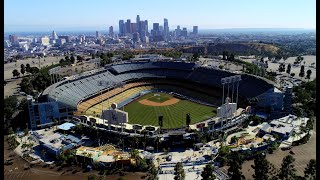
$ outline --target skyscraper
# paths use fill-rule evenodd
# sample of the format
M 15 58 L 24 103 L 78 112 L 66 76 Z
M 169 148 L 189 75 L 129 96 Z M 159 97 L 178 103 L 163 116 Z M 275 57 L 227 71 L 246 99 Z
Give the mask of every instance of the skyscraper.
M 180 35 L 186 37 L 188 36 L 187 28 L 183 28 Z
M 152 32 L 151 31 L 152 36 L 156 36 L 160 34 L 160 28 L 159 23 L 153 23 L 153 27 Z
M 147 36 L 148 34 L 148 20 L 145 20 L 145 29 Z
M 176 31 L 175 29 L 176 33 L 176 37 L 179 37 L 181 34 L 181 30 L 179 25 L 178 24 Z
M 114 26 L 110 26 L 109 29 L 109 36 L 113 37 L 114 36 L 113 27 Z
M 134 33 L 133 34 L 133 42 L 139 42 L 140 41 L 139 34 L 140 33 L 136 32 Z
M 58 37 L 55 31 L 53 31 L 52 34 L 52 40 L 54 40 L 58 39 Z
M 140 33 L 140 27 L 141 29 L 140 24 L 140 19 L 139 15 L 137 15 L 136 20 L 136 27 L 135 31 L 139 33 Z
M 126 33 L 132 33 L 131 28 L 132 30 L 131 24 L 131 20 L 129 19 L 127 19 L 126 26 Z
M 198 33 L 198 26 L 193 26 L 193 35 L 197 35 Z
M 18 37 L 15 35 L 9 35 L 9 40 L 11 44 L 14 44 L 18 42 Z
M 97 30 L 96 32 L 96 38 L 99 38 L 100 36 L 99 32 Z
M 119 32 L 120 36 L 126 35 L 125 34 L 125 27 L 124 20 L 119 20 Z
M 169 28 L 168 23 L 168 19 L 164 18 L 164 37 L 167 38 L 169 34 Z

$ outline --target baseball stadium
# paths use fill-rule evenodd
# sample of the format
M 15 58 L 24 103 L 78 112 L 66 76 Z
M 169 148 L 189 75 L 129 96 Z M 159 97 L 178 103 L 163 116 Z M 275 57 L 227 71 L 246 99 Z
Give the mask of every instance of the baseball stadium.
M 158 116 L 163 116 L 163 128 L 171 129 L 185 127 L 185 122 L 186 114 L 190 114 L 191 120 L 191 124 L 195 124 L 217 116 L 217 108 L 224 103 L 223 98 L 229 96 L 232 101 L 237 101 L 238 107 L 246 107 L 249 101 L 256 98 L 260 98 L 260 103 L 268 104 L 267 94 L 274 93 L 274 86 L 272 82 L 262 78 L 247 74 L 241 74 L 241 81 L 225 86 L 220 82 L 222 78 L 233 76 L 238 74 L 213 67 L 206 67 L 198 64 L 187 62 L 164 61 L 146 60 L 147 61 L 129 62 L 123 62 L 111 65 L 95 70 L 83 73 L 69 78 L 49 86 L 42 95 L 48 102 L 56 102 L 60 109 L 66 109 L 63 111 L 59 110 L 60 116 L 64 113 L 79 116 L 101 117 L 102 112 L 111 108 L 111 104 L 116 104 L 118 110 L 124 111 L 128 114 L 128 118 L 125 123 L 129 125 L 152 126 L 159 126 L 158 121 Z M 239 98 L 234 97 L 235 92 L 239 94 Z

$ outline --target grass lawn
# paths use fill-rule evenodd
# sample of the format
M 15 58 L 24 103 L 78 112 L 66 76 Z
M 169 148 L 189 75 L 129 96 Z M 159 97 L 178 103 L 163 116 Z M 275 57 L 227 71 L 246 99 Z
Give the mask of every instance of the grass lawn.
M 176 128 L 180 127 L 185 126 L 186 113 L 190 113 L 191 119 L 191 124 L 193 124 L 207 119 L 211 117 L 216 116 L 216 108 L 192 102 L 188 100 L 181 100 L 177 103 L 172 105 L 164 106 L 149 106 L 140 104 L 138 101 L 155 97 L 153 92 L 149 94 L 145 95 L 125 106 L 124 110 L 129 113 L 129 123 L 132 124 L 151 125 L 158 126 L 158 115 L 163 114 L 163 122 L 164 128 Z M 165 97 L 171 100 L 172 96 L 170 94 L 160 93 L 155 93 L 161 95 L 161 97 Z

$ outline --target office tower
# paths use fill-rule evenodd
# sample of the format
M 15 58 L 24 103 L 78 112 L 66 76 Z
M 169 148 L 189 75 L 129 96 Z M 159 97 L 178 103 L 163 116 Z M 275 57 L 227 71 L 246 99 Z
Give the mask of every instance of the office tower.
M 165 18 L 164 21 L 164 37 L 167 38 L 169 34 L 169 28 L 168 23 L 168 19 Z
M 140 41 L 139 34 L 140 33 L 136 32 L 134 33 L 133 34 L 133 42 L 139 42 Z
M 119 23 L 119 32 L 120 36 L 124 36 L 125 34 L 125 27 L 124 20 L 120 20 Z
M 148 34 L 148 22 L 149 21 L 145 20 L 145 29 L 147 36 Z
M 71 39 L 69 35 L 65 35 L 67 36 L 59 36 L 58 35 L 59 39 L 64 39 L 67 40 L 65 41 L 69 43 L 70 41 L 71 43 Z
M 186 37 L 187 37 L 188 34 L 187 29 L 188 28 L 183 28 L 180 35 Z
M 54 40 L 58 39 L 58 37 L 55 31 L 53 31 L 52 34 L 52 40 Z
M 96 32 L 96 38 L 99 38 L 100 36 L 100 34 L 97 30 Z
M 160 30 L 159 23 L 153 23 L 153 30 L 152 28 L 151 34 L 152 36 L 156 36 L 160 34 Z
M 9 40 L 11 43 L 12 44 L 18 43 L 18 37 L 15 35 L 9 35 Z
M 110 26 L 109 29 L 109 36 L 113 37 L 114 36 L 113 27 L 114 26 Z
M 198 33 L 198 26 L 193 26 L 193 35 L 197 35 Z
M 79 35 L 78 38 L 79 38 L 79 42 L 81 42 L 81 43 L 85 41 L 85 36 L 83 35 Z
M 50 41 L 49 37 L 45 36 L 40 39 L 41 41 L 41 45 L 44 45 L 45 46 L 50 44 Z
M 141 29 L 140 24 L 140 19 L 139 15 L 137 15 L 136 20 L 136 27 L 135 31 L 139 33 L 140 33 L 140 27 Z
M 140 21 L 139 25 L 140 29 L 139 36 L 140 34 L 140 39 L 143 39 L 141 38 L 147 35 L 146 30 L 145 21 Z
M 127 19 L 126 26 L 126 33 L 132 33 L 131 28 L 132 30 L 131 24 L 131 20 L 129 19 Z
M 131 23 L 131 33 L 137 32 L 136 31 L 137 27 L 136 29 L 137 24 L 135 23 Z

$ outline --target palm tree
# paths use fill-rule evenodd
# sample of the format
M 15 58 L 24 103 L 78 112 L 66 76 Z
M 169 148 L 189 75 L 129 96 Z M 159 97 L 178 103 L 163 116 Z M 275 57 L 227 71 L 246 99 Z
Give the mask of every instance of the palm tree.
M 138 139 L 135 135 L 134 138 L 135 139 L 133 139 L 136 144 L 136 148 L 138 148 L 139 142 L 139 137 Z
M 117 167 L 118 155 L 114 155 L 113 158 L 114 156 L 114 161 Z
M 88 158 L 90 159 L 90 163 L 92 163 L 93 159 L 92 158 L 93 155 L 90 153 L 88 153 Z
M 139 151 L 135 149 L 131 149 L 130 156 L 131 154 L 131 158 L 135 160 L 136 164 L 136 165 L 140 164 L 140 161 L 141 157 L 139 155 Z

